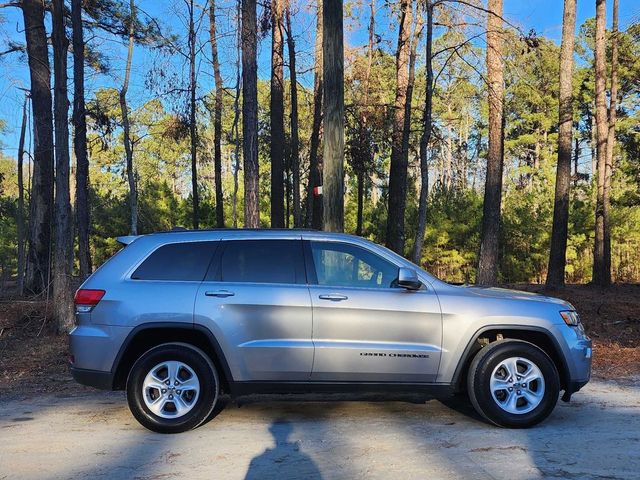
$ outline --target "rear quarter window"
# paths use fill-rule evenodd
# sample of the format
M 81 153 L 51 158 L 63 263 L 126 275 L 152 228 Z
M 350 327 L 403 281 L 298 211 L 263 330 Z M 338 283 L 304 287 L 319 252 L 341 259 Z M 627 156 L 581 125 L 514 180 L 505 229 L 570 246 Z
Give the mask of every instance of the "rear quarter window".
M 204 242 L 186 242 L 166 244 L 155 250 L 132 274 L 131 278 L 137 280 L 197 281 L 202 281 L 207 271 L 209 264 L 217 246 L 217 242 L 211 241 Z

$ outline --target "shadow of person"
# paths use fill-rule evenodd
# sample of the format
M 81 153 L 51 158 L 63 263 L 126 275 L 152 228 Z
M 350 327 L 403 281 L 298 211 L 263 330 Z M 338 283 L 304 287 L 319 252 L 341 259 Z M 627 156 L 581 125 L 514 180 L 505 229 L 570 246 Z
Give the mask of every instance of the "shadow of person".
M 303 478 L 307 480 L 321 480 L 322 477 L 319 470 L 311 458 L 300 450 L 299 442 L 290 442 L 289 437 L 293 431 L 293 427 L 290 422 L 283 420 L 275 420 L 269 428 L 275 442 L 275 448 L 268 448 L 261 454 L 253 458 L 250 463 L 245 480 L 276 478 L 282 480 Z

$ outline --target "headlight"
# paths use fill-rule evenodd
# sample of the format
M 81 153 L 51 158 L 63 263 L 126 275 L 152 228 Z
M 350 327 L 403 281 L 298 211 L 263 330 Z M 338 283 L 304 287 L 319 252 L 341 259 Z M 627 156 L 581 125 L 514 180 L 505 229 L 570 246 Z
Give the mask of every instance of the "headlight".
M 578 314 L 576 311 L 570 310 L 572 311 L 561 311 L 560 314 L 567 325 L 570 326 L 574 327 L 580 325 L 580 319 Z

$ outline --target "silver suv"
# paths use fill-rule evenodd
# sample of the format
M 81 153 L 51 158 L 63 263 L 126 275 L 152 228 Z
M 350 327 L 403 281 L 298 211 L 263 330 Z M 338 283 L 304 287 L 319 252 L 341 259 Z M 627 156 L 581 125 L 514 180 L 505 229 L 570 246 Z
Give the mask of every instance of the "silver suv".
M 75 297 L 77 325 L 70 335 L 72 373 L 77 382 L 105 389 L 126 389 L 129 406 L 138 422 L 156 432 L 176 433 L 196 427 L 210 416 L 222 391 L 237 396 L 254 393 L 402 391 L 438 396 L 466 392 L 476 410 L 489 421 L 504 427 L 529 427 L 545 419 L 552 411 L 562 389 L 565 402 L 590 379 L 592 348 L 573 306 L 563 300 L 511 290 L 448 285 L 383 247 L 351 235 L 297 230 L 223 230 L 177 231 L 118 239 L 126 246 L 85 281 Z

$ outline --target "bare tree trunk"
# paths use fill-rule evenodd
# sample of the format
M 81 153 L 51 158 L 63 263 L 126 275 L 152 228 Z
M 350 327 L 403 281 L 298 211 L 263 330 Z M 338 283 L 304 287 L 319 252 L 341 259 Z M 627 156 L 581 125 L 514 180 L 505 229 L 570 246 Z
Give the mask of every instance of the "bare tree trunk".
M 323 82 L 323 13 L 322 0 L 318 0 L 315 48 L 314 83 L 313 104 L 313 118 L 311 135 L 310 140 L 310 167 L 307 191 L 306 222 L 307 226 L 318 230 L 322 228 L 323 222 L 323 199 L 314 194 L 314 188 L 322 185 L 323 170 L 322 162 L 319 158 L 320 132 L 321 132 L 322 116 L 323 93 L 324 89 Z
M 367 66 L 366 68 L 363 88 L 364 92 L 363 105 L 361 117 L 362 128 L 365 138 L 363 143 L 370 144 L 370 136 L 368 122 L 370 108 L 369 104 L 370 86 L 370 79 L 373 60 L 373 53 L 375 33 L 375 0 L 371 0 L 370 5 L 370 16 L 368 30 Z M 362 235 L 363 227 L 363 209 L 365 190 L 365 172 L 362 168 L 356 172 L 357 180 L 357 206 L 356 235 Z M 367 146 L 366 153 L 367 157 L 363 163 L 373 165 L 374 161 L 373 154 Z M 373 189 L 377 188 L 374 183 Z
M 48 288 L 50 272 L 51 240 L 54 166 L 52 102 L 50 84 L 51 75 L 48 54 L 47 37 L 44 24 L 44 6 L 40 0 L 22 0 L 22 9 L 24 20 L 28 61 L 30 74 L 34 137 L 33 175 L 30 198 L 29 241 L 25 285 L 25 289 L 31 293 L 38 294 Z
M 292 172 L 293 206 L 293 211 L 294 227 L 298 228 L 302 226 L 301 208 L 300 199 L 300 173 L 299 140 L 298 96 L 297 83 L 296 60 L 295 42 L 291 25 L 291 16 L 290 7 L 286 8 L 286 26 L 288 50 L 290 79 L 291 111 L 290 123 L 291 135 L 291 168 Z
M 189 103 L 190 121 L 189 119 L 190 141 L 192 194 L 193 212 L 192 221 L 194 230 L 199 228 L 199 197 L 197 167 L 197 145 L 198 141 L 197 136 L 196 113 L 196 76 L 195 51 L 196 35 L 194 21 L 194 0 L 188 0 L 189 22 L 189 33 L 188 37 L 189 53 L 189 90 L 190 96 Z
M 233 176 L 234 185 L 232 203 L 232 209 L 233 227 L 237 228 L 238 224 L 237 211 L 237 207 L 238 191 L 239 187 L 238 180 L 240 165 L 240 135 L 239 128 L 240 104 L 239 106 L 242 85 L 241 84 L 241 78 L 242 42 L 242 32 L 240 23 L 242 14 L 241 6 L 241 2 L 237 2 L 237 20 L 238 24 L 237 33 L 237 47 L 236 80 L 234 102 L 234 114 L 232 128 L 232 134 L 234 139 Z
M 69 332 L 74 323 L 73 298 L 71 280 L 73 265 L 73 241 L 70 199 L 69 168 L 70 168 L 68 114 L 69 105 L 67 93 L 67 58 L 69 41 L 66 36 L 65 23 L 64 0 L 52 0 L 52 41 L 54 56 L 55 149 L 56 166 L 55 185 L 55 238 L 53 288 L 53 303 L 58 332 Z
M 26 94 L 23 106 L 22 119 L 18 148 L 17 169 L 18 193 L 17 219 L 16 224 L 18 248 L 17 263 L 17 291 L 18 295 L 22 296 L 24 291 L 24 268 L 25 246 L 24 202 L 24 191 L 23 168 L 24 147 L 27 121 L 28 94 Z
M 417 264 L 421 264 L 422 252 L 426 229 L 428 190 L 428 148 L 431 136 L 432 124 L 433 84 L 433 60 L 432 56 L 433 36 L 433 17 L 434 5 L 432 0 L 427 0 L 426 7 L 427 22 L 426 29 L 426 62 L 425 105 L 423 115 L 423 131 L 421 136 L 419 149 L 421 182 L 419 198 L 418 217 L 418 222 L 416 234 L 412 252 L 412 261 Z
M 214 116 L 213 120 L 214 124 L 214 160 L 216 211 L 216 225 L 220 228 L 224 228 L 224 212 L 222 182 L 222 159 L 221 150 L 222 128 L 222 115 L 224 87 L 220 69 L 220 64 L 218 55 L 218 51 L 216 27 L 216 16 L 215 12 L 216 8 L 215 0 L 210 0 L 209 10 L 210 28 L 210 39 L 212 54 L 212 60 L 214 73 L 215 91 Z
M 592 280 L 594 284 L 604 287 L 610 284 L 611 279 L 606 256 L 605 240 L 608 234 L 608 209 L 605 205 L 606 200 L 605 195 L 608 125 L 605 86 L 606 80 L 606 48 L 605 41 L 606 19 L 606 0 L 596 0 L 595 60 L 595 100 L 596 108 L 595 115 L 597 144 L 596 148 L 597 164 L 597 194 L 594 253 L 593 276 Z
M 618 0 L 613 0 L 611 43 L 611 49 L 612 53 L 611 62 L 611 82 L 608 133 L 607 140 L 605 172 L 604 195 L 604 223 L 605 227 L 604 232 L 604 264 L 605 278 L 611 283 L 611 248 L 610 223 L 610 203 L 611 183 L 613 171 L 613 159 L 615 144 L 615 135 L 617 111 L 618 89 Z
M 404 216 L 406 204 L 407 174 L 407 158 L 403 153 L 403 139 L 405 128 L 405 120 L 409 67 L 411 27 L 412 21 L 413 0 L 402 0 L 400 4 L 400 19 L 396 58 L 396 88 L 394 108 L 390 172 L 389 176 L 388 211 L 386 237 L 386 243 L 389 248 L 402 255 L 404 251 L 405 240 L 404 235 Z
M 489 0 L 488 6 L 487 63 L 489 117 L 489 131 L 486 180 L 484 196 L 482 230 L 479 260 L 476 282 L 481 285 L 495 285 L 497 281 L 499 254 L 500 211 L 502 187 L 502 183 L 504 135 L 504 91 L 502 50 L 503 52 L 502 26 L 503 4 L 502 0 Z
M 126 97 L 128 89 L 130 77 L 133 53 L 134 41 L 134 33 L 136 13 L 135 0 L 130 0 L 130 17 L 128 20 L 128 42 L 127 59 L 125 67 L 125 76 L 123 84 L 119 94 L 119 99 L 123 125 L 123 131 L 126 160 L 126 166 L 129 189 L 130 217 L 130 235 L 137 235 L 138 229 L 138 206 L 137 191 L 134 166 L 133 163 L 133 153 L 130 132 L 130 126 L 128 114 L 128 109 Z
M 244 186 L 245 190 L 244 215 L 245 228 L 256 228 L 260 227 L 259 208 L 259 176 L 258 153 L 258 130 L 257 75 L 257 61 L 256 57 L 257 45 L 257 33 L 256 0 L 242 0 L 242 78 L 243 100 L 242 109 L 243 131 Z
M 343 0 L 323 0 L 323 65 L 324 105 L 323 128 L 324 132 L 323 175 L 323 213 L 324 217 L 323 228 L 326 231 L 342 232 L 344 228 L 344 75 L 343 52 Z
M 89 163 L 87 149 L 86 128 L 86 115 L 84 94 L 84 46 L 82 16 L 82 0 L 72 0 L 71 16 L 73 31 L 72 41 L 73 45 L 73 71 L 74 77 L 73 120 L 73 143 L 76 162 L 76 201 L 75 208 L 78 236 L 78 253 L 80 272 L 80 277 L 84 280 L 92 271 L 89 240 L 90 220 L 88 192 L 89 176 Z
M 270 127 L 271 135 L 270 144 L 271 178 L 271 228 L 284 228 L 284 178 L 283 174 L 284 156 L 284 111 L 283 50 L 283 0 L 271 0 L 272 26 L 271 68 L 270 101 Z
M 560 59 L 559 97 L 559 118 L 558 153 L 553 224 L 551 242 L 551 246 L 546 283 L 547 287 L 556 287 L 564 285 L 569 211 L 569 199 L 571 176 L 573 104 L 572 88 L 576 11 L 576 0 L 565 0 L 564 7 L 562 41 Z

